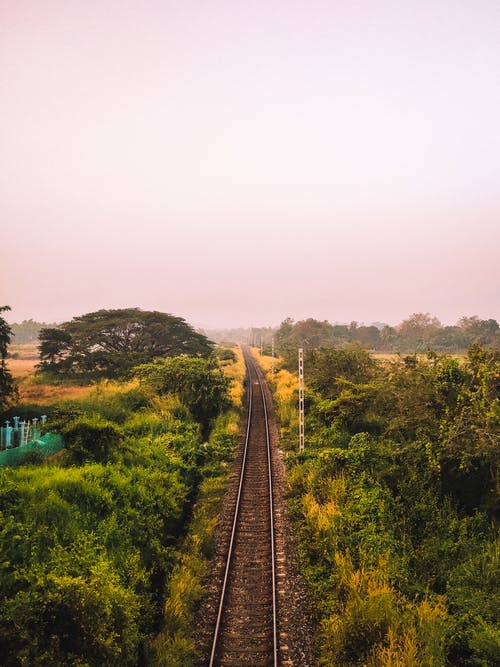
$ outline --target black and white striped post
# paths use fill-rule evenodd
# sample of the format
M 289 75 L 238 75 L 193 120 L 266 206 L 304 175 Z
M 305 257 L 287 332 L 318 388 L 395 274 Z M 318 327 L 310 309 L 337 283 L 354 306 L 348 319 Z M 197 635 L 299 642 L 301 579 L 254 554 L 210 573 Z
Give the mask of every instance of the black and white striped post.
M 298 348 L 298 361 L 299 383 L 299 451 L 304 451 L 304 445 L 305 435 L 304 433 L 305 429 L 304 406 L 304 376 L 303 353 L 303 348 Z

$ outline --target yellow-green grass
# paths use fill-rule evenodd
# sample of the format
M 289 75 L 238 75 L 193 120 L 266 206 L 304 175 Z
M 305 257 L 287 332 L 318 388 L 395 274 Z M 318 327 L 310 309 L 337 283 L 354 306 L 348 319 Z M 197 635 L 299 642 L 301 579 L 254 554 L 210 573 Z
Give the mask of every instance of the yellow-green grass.
M 371 355 L 374 359 L 381 361 L 390 362 L 394 362 L 402 359 L 410 353 L 394 353 L 372 352 Z M 464 360 L 466 358 L 466 354 L 450 353 L 442 353 L 447 357 L 449 357 L 460 360 Z M 419 361 L 430 361 L 428 355 L 424 353 L 418 353 L 416 356 Z
M 39 361 L 37 343 L 9 345 L 8 351 L 10 356 L 6 360 L 6 365 L 15 380 L 19 395 L 18 403 L 30 403 L 49 404 L 61 400 L 82 398 L 92 391 L 92 386 L 58 386 L 41 382 L 36 376 L 36 366 Z
M 280 367 L 282 361 L 279 357 L 275 359 L 275 368 L 279 370 L 272 374 L 272 357 L 260 354 L 260 348 L 251 348 L 251 352 L 264 372 L 267 380 L 271 387 L 274 398 L 278 418 L 282 428 L 294 429 L 298 428 L 298 414 L 297 403 L 295 399 L 298 391 L 298 375 Z
M 205 479 L 201 484 L 199 497 L 194 510 L 192 522 L 184 543 L 178 562 L 168 583 L 168 595 L 164 606 L 163 629 L 151 643 L 148 663 L 153 667 L 194 667 L 200 663 L 195 638 L 195 611 L 206 593 L 206 581 L 210 571 L 210 557 L 212 553 L 213 534 L 218 521 L 221 505 L 227 482 L 227 476 Z
M 18 388 L 19 390 L 19 403 L 34 403 L 46 405 L 62 400 L 70 400 L 79 399 L 87 395 L 91 392 L 92 388 L 88 386 L 57 386 L 45 384 L 29 384 L 21 383 Z
M 401 358 L 401 357 L 402 356 L 397 353 L 388 353 L 378 352 L 374 352 L 370 355 L 375 359 L 381 361 L 396 361 Z
M 244 391 L 244 381 L 246 370 L 244 359 L 241 347 L 235 346 L 230 349 L 232 349 L 236 356 L 236 362 L 224 363 L 222 366 L 224 372 L 232 381 L 230 393 L 233 403 L 238 409 L 242 407 Z

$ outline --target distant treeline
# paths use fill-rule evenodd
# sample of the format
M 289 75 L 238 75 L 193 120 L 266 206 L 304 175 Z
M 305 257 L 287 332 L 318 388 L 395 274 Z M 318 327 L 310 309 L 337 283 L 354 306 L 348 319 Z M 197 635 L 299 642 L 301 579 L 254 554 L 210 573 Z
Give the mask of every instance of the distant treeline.
M 54 324 L 49 324 L 35 321 L 32 319 L 24 320 L 20 323 L 15 323 L 10 325 L 12 333 L 12 343 L 19 344 L 37 343 L 39 334 L 42 328 L 49 327 L 54 327 L 58 325 Z
M 371 325 L 361 325 L 356 322 L 348 324 L 335 324 L 310 318 L 296 322 L 288 317 L 277 329 L 263 328 L 249 330 L 247 339 L 257 346 L 263 345 L 268 353 L 273 336 L 276 349 L 282 355 L 299 347 L 310 349 L 325 347 L 343 347 L 350 344 L 357 344 L 369 350 L 384 352 L 423 353 L 431 351 L 453 353 L 464 353 L 474 343 L 496 348 L 500 348 L 500 327 L 495 319 L 481 319 L 476 316 L 462 317 L 454 326 L 443 326 L 437 318 L 427 313 L 415 313 L 395 327 L 383 324 Z
M 354 321 L 349 324 L 332 324 L 326 320 L 322 321 L 311 318 L 296 322 L 289 317 L 278 327 L 267 327 L 212 329 L 202 331 L 208 338 L 216 343 L 231 342 L 246 343 L 269 346 L 274 335 L 277 347 L 301 346 L 307 349 L 319 347 L 339 347 L 351 343 L 359 344 L 368 349 L 385 352 L 402 352 L 406 353 L 434 351 L 455 353 L 464 352 L 474 343 L 500 348 L 500 327 L 495 319 L 481 319 L 477 316 L 462 317 L 454 326 L 443 326 L 437 318 L 427 313 L 415 313 L 394 327 L 380 322 L 368 325 L 360 324 Z M 58 325 L 42 323 L 29 319 L 19 323 L 11 324 L 13 344 L 32 343 L 37 341 L 41 329 L 49 327 L 54 327 Z
M 239 328 L 202 329 L 202 333 L 209 339 L 218 344 L 229 342 L 238 343 L 244 343 L 246 344 L 251 342 L 253 329 L 249 327 L 245 328 L 241 327 Z M 265 330 L 270 332 L 269 341 L 271 340 L 272 333 L 275 329 L 269 328 Z

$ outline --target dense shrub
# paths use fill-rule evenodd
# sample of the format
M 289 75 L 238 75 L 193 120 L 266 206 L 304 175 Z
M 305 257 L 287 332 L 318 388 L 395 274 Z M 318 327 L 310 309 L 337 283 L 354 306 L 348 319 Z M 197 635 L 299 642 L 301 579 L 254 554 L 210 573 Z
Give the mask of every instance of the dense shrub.
M 173 394 L 179 398 L 183 405 L 188 407 L 194 419 L 202 425 L 203 435 L 207 436 L 211 422 L 224 410 L 230 407 L 229 389 L 230 381 L 222 371 L 210 361 L 200 358 L 175 357 L 167 359 L 159 359 L 152 363 L 138 366 L 135 371 L 142 384 L 150 388 L 159 395 Z
M 98 417 L 90 418 L 83 417 L 66 425 L 62 430 L 66 446 L 74 462 L 79 463 L 95 461 L 100 462 L 106 462 L 110 460 L 122 441 L 122 434 L 120 430 L 115 424 L 105 421 Z
M 80 400 L 66 401 L 50 407 L 48 425 L 63 434 L 67 456 L 49 464 L 36 465 L 36 461 L 16 469 L 0 469 L 0 664 L 10 667 L 16 665 L 86 667 L 134 665 L 144 661 L 146 646 L 160 629 L 166 595 L 174 595 L 175 585 L 168 585 L 175 565 L 180 561 L 179 549 L 202 481 L 227 474 L 227 460 L 234 443 L 234 431 L 222 415 L 215 423 L 213 438 L 204 443 L 199 424 L 179 399 L 156 397 L 146 388 L 104 383 Z M 199 558 L 203 558 L 210 542 L 210 523 Z M 181 661 L 181 646 L 168 651 Z
M 306 452 L 288 455 L 291 507 L 298 526 L 300 560 L 313 592 L 317 614 L 319 664 L 343 667 L 392 665 L 492 667 L 498 664 L 500 637 L 498 631 L 499 558 L 496 524 L 498 504 L 500 441 L 500 353 L 474 346 L 463 361 L 432 355 L 427 359 L 414 357 L 383 363 L 374 361 L 363 351 L 354 349 L 310 351 L 304 356 L 307 382 Z M 296 394 L 289 392 L 290 378 L 282 372 L 272 377 L 285 435 L 283 445 L 296 448 L 294 410 L 286 407 L 296 402 Z

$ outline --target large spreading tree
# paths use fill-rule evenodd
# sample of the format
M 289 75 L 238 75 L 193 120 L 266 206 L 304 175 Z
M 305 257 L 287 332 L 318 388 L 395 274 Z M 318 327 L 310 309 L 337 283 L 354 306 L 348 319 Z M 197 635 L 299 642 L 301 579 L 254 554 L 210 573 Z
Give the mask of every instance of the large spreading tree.
M 60 373 L 114 378 L 126 376 L 132 367 L 149 362 L 154 358 L 184 355 L 195 357 L 208 357 L 213 349 L 210 341 L 203 335 L 197 332 L 182 318 L 156 311 L 144 311 L 138 308 L 102 310 L 77 317 L 56 327 L 42 329 L 39 336 L 40 370 Z

